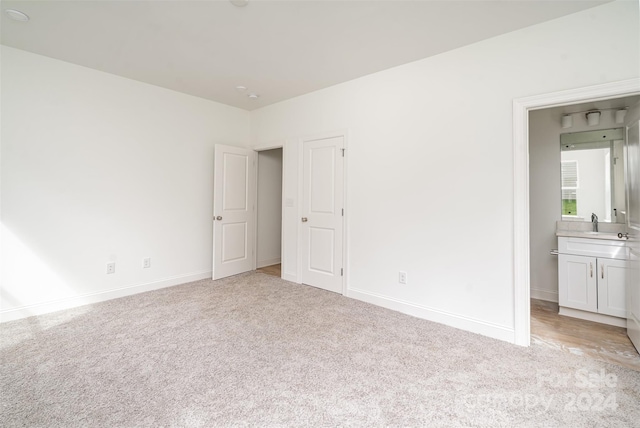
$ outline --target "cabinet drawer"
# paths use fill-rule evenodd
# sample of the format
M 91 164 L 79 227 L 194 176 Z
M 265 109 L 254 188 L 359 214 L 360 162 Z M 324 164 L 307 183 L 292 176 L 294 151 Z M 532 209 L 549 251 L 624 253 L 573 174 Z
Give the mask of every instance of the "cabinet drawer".
M 624 260 L 629 260 L 629 249 L 624 241 L 618 241 L 594 239 L 569 237 L 558 237 L 558 252 L 562 254 L 568 254 Z

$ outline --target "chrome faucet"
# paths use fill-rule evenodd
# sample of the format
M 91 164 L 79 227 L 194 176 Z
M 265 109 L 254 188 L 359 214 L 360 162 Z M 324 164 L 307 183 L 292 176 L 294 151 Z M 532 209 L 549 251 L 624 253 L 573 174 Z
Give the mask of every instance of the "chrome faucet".
M 598 232 L 598 216 L 594 213 L 592 213 L 591 218 L 591 220 L 593 224 L 593 232 Z

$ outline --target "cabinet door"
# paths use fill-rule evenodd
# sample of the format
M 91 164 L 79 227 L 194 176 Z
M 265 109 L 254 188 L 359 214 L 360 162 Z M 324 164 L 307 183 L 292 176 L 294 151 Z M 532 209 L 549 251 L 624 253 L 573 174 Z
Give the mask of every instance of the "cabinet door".
M 598 271 L 598 312 L 603 314 L 625 318 L 627 317 L 626 308 L 626 294 L 625 290 L 626 284 L 626 276 L 629 269 L 628 262 L 623 260 L 603 259 L 597 259 Z
M 559 275 L 559 305 L 561 306 L 588 311 L 597 312 L 597 267 L 596 258 L 590 257 L 560 254 L 558 267 Z

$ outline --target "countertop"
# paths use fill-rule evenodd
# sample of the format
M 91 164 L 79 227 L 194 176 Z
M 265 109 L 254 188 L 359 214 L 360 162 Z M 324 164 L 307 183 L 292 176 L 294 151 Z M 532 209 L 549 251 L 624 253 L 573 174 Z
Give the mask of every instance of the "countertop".
M 626 241 L 626 238 L 618 238 L 617 233 L 609 232 L 593 232 L 589 231 L 561 230 L 556 230 L 556 236 L 561 237 L 575 237 L 591 239 L 609 240 L 620 241 Z
M 588 222 L 556 221 L 556 237 L 575 237 L 593 239 L 620 241 L 626 241 L 626 238 L 618 238 L 618 233 L 626 233 L 626 227 L 624 224 L 603 222 L 598 224 L 599 232 L 593 232 L 593 224 Z

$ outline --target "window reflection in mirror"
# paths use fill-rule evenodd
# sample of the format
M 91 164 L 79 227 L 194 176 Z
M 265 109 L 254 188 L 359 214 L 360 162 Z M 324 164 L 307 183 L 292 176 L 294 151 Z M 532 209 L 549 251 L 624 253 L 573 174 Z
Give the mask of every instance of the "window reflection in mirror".
M 598 215 L 599 221 L 625 223 L 624 152 L 624 135 L 623 128 L 562 134 L 560 138 L 561 142 L 561 176 L 562 220 L 591 221 L 591 213 Z

